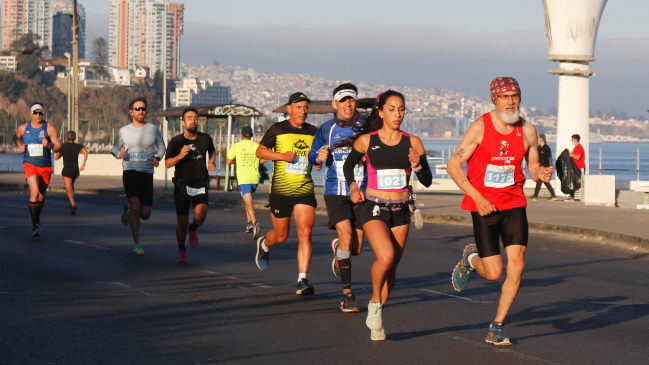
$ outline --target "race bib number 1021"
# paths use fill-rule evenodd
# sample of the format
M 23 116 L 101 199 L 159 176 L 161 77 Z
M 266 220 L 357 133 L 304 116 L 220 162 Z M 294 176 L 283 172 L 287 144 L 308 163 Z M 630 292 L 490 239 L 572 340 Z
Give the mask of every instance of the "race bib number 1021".
M 402 189 L 406 187 L 408 183 L 406 171 L 403 169 L 382 169 L 377 171 L 377 186 L 379 190 L 398 189 Z

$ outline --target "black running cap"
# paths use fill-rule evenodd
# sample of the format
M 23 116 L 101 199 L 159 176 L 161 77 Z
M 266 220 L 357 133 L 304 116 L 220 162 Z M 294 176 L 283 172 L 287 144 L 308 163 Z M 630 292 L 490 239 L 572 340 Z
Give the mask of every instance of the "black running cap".
M 251 127 L 249 126 L 244 126 L 242 129 L 241 134 L 245 137 L 251 137 L 253 136 L 253 132 Z
M 297 102 L 306 101 L 309 103 L 311 103 L 311 101 L 308 97 L 307 98 L 303 92 L 295 92 L 297 93 L 293 93 L 289 98 L 287 105 L 290 104 L 296 103 Z

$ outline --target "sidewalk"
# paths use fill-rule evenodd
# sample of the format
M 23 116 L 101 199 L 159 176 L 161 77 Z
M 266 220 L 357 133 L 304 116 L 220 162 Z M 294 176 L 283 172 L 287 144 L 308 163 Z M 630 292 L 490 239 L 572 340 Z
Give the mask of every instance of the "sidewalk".
M 621 243 L 631 248 L 635 246 L 649 250 L 649 211 L 585 205 L 579 202 L 550 201 L 542 195 L 538 202 L 528 201 L 527 213 L 531 231 L 548 231 L 603 242 L 610 241 Z M 463 195 L 457 192 L 418 192 L 417 208 L 421 210 L 425 221 L 432 223 L 471 224 L 470 213 L 459 208 Z M 121 177 L 81 176 L 75 185 L 78 193 L 93 193 L 97 194 L 124 195 Z M 218 204 L 243 204 L 240 193 L 209 190 L 210 202 Z M 27 188 L 23 173 L 0 172 L 0 188 Z M 173 186 L 169 180 L 168 190 L 164 188 L 164 181 L 154 180 L 156 199 L 173 199 Z M 260 185 L 255 196 L 255 206 L 262 209 L 268 200 L 268 185 Z M 321 187 L 315 187 L 319 214 L 326 214 L 326 210 Z M 61 175 L 53 175 L 50 185 L 53 191 L 65 191 Z M 526 191 L 527 196 L 532 195 L 531 191 Z M 542 189 L 542 193 L 548 193 Z

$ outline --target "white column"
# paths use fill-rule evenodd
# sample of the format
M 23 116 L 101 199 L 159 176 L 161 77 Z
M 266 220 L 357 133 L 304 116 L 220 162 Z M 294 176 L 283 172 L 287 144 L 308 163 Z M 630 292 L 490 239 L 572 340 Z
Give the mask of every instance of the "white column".
M 230 150 L 231 144 L 231 137 L 232 123 L 233 119 L 231 115 L 229 115 L 228 118 L 227 141 L 226 139 L 226 155 L 229 150 Z M 229 184 L 229 180 L 231 168 L 230 167 L 231 165 L 226 164 L 225 169 L 225 184 L 224 191 L 227 192 L 228 190 Z

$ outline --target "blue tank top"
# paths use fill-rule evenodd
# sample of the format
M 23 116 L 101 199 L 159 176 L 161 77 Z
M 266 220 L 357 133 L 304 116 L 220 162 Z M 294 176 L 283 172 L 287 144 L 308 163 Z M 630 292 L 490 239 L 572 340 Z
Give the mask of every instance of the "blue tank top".
M 40 128 L 33 128 L 30 121 L 28 122 L 23 135 L 24 142 L 26 146 L 25 152 L 23 158 L 23 163 L 28 163 L 37 167 L 52 167 L 51 154 L 51 150 L 43 146 L 42 141 L 47 135 L 48 122 L 44 122 Z

